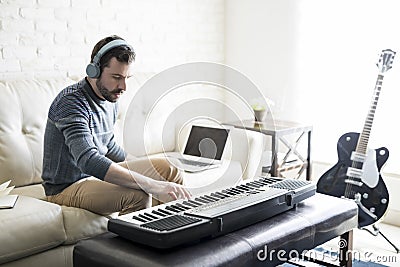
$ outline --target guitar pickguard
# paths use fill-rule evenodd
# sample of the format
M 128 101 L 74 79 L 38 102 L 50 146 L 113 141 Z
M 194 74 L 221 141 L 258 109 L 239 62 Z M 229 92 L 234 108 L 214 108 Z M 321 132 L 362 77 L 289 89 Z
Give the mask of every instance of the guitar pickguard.
M 377 185 L 379 181 L 379 171 L 377 165 L 376 157 L 376 153 L 375 150 L 369 149 L 368 150 L 367 155 L 364 163 L 363 164 L 362 172 L 361 181 L 369 187 L 374 189 Z

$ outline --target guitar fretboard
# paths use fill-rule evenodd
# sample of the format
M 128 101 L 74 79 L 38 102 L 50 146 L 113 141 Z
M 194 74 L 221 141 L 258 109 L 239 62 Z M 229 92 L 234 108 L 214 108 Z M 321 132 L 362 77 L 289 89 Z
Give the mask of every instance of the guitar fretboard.
M 364 126 L 357 144 L 356 152 L 365 155 L 367 152 L 369 138 L 371 131 L 373 123 L 375 113 L 379 98 L 382 86 L 384 75 L 379 73 L 376 83 L 373 96 L 371 102 L 370 108 L 365 121 Z

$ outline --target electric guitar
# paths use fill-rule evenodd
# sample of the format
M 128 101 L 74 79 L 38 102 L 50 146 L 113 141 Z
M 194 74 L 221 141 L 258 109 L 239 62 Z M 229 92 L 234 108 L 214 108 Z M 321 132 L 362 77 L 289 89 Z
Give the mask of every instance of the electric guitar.
M 383 147 L 373 150 L 367 148 L 375 112 L 379 97 L 385 72 L 390 69 L 396 52 L 386 48 L 382 53 L 377 64 L 379 71 L 370 108 L 361 133 L 350 132 L 343 135 L 339 138 L 337 145 L 338 161 L 335 165 L 322 175 L 317 184 L 317 192 L 343 198 L 353 199 L 357 204 L 359 209 L 358 222 L 358 226 L 361 228 L 377 222 L 385 213 L 387 209 L 389 201 L 389 195 L 385 184 L 380 174 L 380 170 L 387 160 L 389 156 L 389 152 L 387 148 Z

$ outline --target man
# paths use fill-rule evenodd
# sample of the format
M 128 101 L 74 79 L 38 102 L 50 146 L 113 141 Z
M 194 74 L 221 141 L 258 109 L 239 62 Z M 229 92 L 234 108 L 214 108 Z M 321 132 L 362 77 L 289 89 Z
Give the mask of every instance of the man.
M 95 45 L 87 71 L 88 76 L 79 82 L 64 89 L 57 95 L 49 110 L 44 139 L 44 153 L 42 178 L 47 200 L 58 204 L 83 208 L 99 214 L 109 214 L 114 212 L 127 213 L 151 206 L 151 199 L 150 194 L 164 201 L 181 198 L 186 198 L 190 196 L 187 190 L 181 186 L 182 180 L 181 173 L 164 159 L 142 160 L 125 162 L 126 153 L 114 140 L 113 128 L 117 115 L 117 101 L 126 89 L 126 81 L 131 75 L 130 68 L 135 58 L 135 54 L 131 46 L 118 36 L 110 36 L 101 40 Z

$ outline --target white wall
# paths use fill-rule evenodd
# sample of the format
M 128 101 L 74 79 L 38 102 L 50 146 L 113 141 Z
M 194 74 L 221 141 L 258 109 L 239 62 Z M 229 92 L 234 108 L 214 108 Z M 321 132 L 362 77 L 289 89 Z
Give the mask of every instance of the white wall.
M 295 105 L 296 101 L 291 97 L 294 79 L 293 61 L 296 51 L 296 35 L 295 37 L 297 19 L 296 10 L 296 1 L 281 0 L 277 1 L 269 0 L 251 0 L 247 1 L 239 0 L 230 0 L 225 2 L 225 63 L 238 69 L 246 75 L 258 86 L 265 96 L 274 100 L 275 104 L 274 108 L 276 113 L 287 112 L 296 112 L 292 109 L 286 109 L 285 106 L 290 106 Z
M 83 76 L 86 65 L 89 61 L 91 51 L 96 42 L 102 38 L 111 34 L 117 34 L 124 38 L 133 45 L 137 53 L 136 71 L 143 72 L 157 72 L 169 67 L 191 61 L 201 61 L 224 62 L 224 0 L 208 0 L 204 1 L 190 0 L 84 0 L 0 0 L 0 78 L 20 77 L 61 76 Z
M 258 85 L 265 95 L 273 99 L 276 104 L 273 110 L 277 118 L 308 123 L 314 126 L 312 155 L 314 160 L 332 164 L 337 161 L 336 144 L 341 134 L 352 131 L 361 132 L 368 110 L 378 71 L 375 64 L 382 49 L 390 48 L 400 53 L 400 36 L 396 34 L 400 19 L 396 12 L 400 6 L 397 0 L 355 0 L 351 1 L 285 0 L 276 1 L 272 0 L 231 0 L 225 2 L 226 13 L 225 18 L 225 62 L 245 72 Z M 393 69 L 386 73 L 370 140 L 370 147 L 375 148 L 385 146 L 390 150 L 390 156 L 383 172 L 400 174 L 400 142 L 398 136 L 400 126 L 396 121 L 399 113 L 400 85 L 400 54 L 398 54 L 393 65 Z

